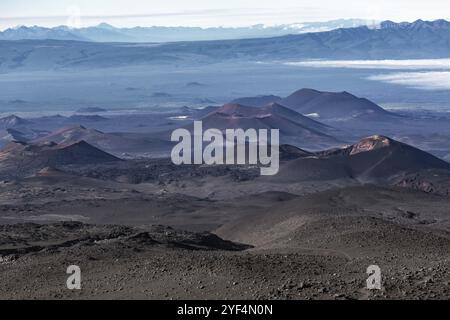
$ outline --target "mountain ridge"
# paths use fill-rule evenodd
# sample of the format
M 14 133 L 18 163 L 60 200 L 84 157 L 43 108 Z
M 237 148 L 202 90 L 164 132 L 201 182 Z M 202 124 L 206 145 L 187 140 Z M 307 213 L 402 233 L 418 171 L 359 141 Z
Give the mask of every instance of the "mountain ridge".
M 246 27 L 210 27 L 206 28 L 194 27 L 166 27 L 162 26 L 142 27 L 141 26 L 125 28 L 115 27 L 107 23 L 101 23 L 95 26 L 84 27 L 80 28 L 70 28 L 66 26 L 49 27 L 31 26 L 22 26 L 7 29 L 0 33 L 0 40 L 46 39 L 61 40 L 91 41 L 96 42 L 157 42 L 190 41 L 218 40 L 251 38 L 268 37 L 317 31 L 326 31 L 346 27 L 352 27 L 374 23 L 371 21 L 360 19 L 339 19 L 323 22 L 316 22 L 296 23 L 267 26 L 261 24 L 253 25 Z
M 288 35 L 274 37 L 230 40 L 186 41 L 183 42 L 149 43 L 143 45 L 123 45 L 123 43 L 108 43 L 54 40 L 32 40 L 0 41 L 0 58 L 3 62 L 0 69 L 10 72 L 17 69 L 42 70 L 65 68 L 70 69 L 101 68 L 159 63 L 170 63 L 186 61 L 188 63 L 210 63 L 229 60 L 264 61 L 284 61 L 289 62 L 312 59 L 363 60 L 402 59 L 427 59 L 448 58 L 450 50 L 450 30 L 446 25 L 439 21 L 433 28 L 424 23 L 411 24 L 411 27 L 392 27 L 376 28 L 360 27 L 335 29 L 331 31 Z

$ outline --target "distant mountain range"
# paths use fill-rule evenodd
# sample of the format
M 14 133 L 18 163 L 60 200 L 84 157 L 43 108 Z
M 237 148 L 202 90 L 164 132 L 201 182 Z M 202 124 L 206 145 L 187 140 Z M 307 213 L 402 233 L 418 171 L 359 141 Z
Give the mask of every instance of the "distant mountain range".
M 44 70 L 66 68 L 74 69 L 116 67 L 120 66 L 182 63 L 195 64 L 215 63 L 228 60 L 257 61 L 295 61 L 311 59 L 395 59 L 448 58 L 450 54 L 450 22 L 443 20 L 428 22 L 419 20 L 413 23 L 404 23 L 382 22 L 380 28 L 372 29 L 367 27 L 345 28 L 324 32 L 289 35 L 279 37 L 231 40 L 178 42 L 158 44 L 140 44 L 104 43 L 73 41 L 39 40 L 0 41 L 0 71 L 25 70 Z
M 378 28 L 370 28 L 366 26 L 351 28 L 341 28 L 325 32 L 321 32 L 282 36 L 265 39 L 252 39 L 206 42 L 200 45 L 196 43 L 191 43 L 182 47 L 185 53 L 189 52 L 196 53 L 202 52 L 217 58 L 247 57 L 258 61 L 274 60 L 334 59 L 410 59 L 433 58 L 448 58 L 450 54 L 450 22 L 445 20 L 427 21 L 418 20 L 411 23 L 396 23 L 389 21 L 382 22 Z M 170 45 L 175 48 L 176 44 Z
M 150 27 L 118 28 L 105 23 L 95 26 L 75 29 L 62 26 L 52 28 L 48 28 L 36 26 L 31 27 L 23 26 L 8 29 L 0 33 L 0 40 L 43 40 L 47 39 L 60 40 L 90 41 L 97 42 L 161 42 L 184 41 L 219 40 L 232 39 L 257 38 L 270 37 L 311 32 L 316 32 L 327 31 L 339 28 L 347 28 L 365 25 L 373 25 L 375 22 L 359 19 L 341 19 L 325 22 L 312 22 L 278 25 L 274 26 L 256 25 L 245 27 L 213 27 L 209 28 L 191 27 L 162 27 L 158 26 Z

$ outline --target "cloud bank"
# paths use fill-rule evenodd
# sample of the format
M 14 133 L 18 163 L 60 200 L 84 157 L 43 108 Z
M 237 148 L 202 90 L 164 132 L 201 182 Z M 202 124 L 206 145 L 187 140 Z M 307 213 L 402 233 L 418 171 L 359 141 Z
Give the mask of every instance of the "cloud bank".
M 424 90 L 450 90 L 450 59 L 412 59 L 410 60 L 317 60 L 293 62 L 287 62 L 283 64 L 288 65 L 302 67 L 325 68 L 342 68 L 357 69 L 380 70 L 405 70 L 402 72 L 388 73 L 369 76 L 366 79 L 373 81 L 379 81 L 392 84 L 401 85 Z
M 284 63 L 288 65 L 305 67 L 334 68 L 344 68 L 367 69 L 389 69 L 412 70 L 417 70 L 421 69 L 432 70 L 441 69 L 450 70 L 450 59 L 413 59 L 409 60 L 314 60 L 310 61 L 288 62 Z
M 450 71 L 443 72 L 403 72 L 397 73 L 376 75 L 368 77 L 367 79 L 376 81 L 380 81 L 388 83 L 402 85 L 418 89 L 427 90 L 450 90 Z

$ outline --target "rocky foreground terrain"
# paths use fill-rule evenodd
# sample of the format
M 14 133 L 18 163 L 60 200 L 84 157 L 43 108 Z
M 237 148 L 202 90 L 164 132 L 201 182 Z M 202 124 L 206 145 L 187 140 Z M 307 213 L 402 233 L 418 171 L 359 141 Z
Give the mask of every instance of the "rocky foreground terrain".
M 7 299 L 390 299 L 450 299 L 450 230 L 449 163 L 429 153 L 382 135 L 370 136 L 350 145 L 320 151 L 306 150 L 287 144 L 280 146 L 280 170 L 276 176 L 259 176 L 259 166 L 216 165 L 194 165 L 174 166 L 169 158 L 122 157 L 120 152 L 103 151 L 103 146 L 114 149 L 137 136 L 104 133 L 78 126 L 28 141 L 13 140 L 0 150 L 0 298 Z M 261 110 L 233 104 L 214 110 L 203 118 L 215 125 L 222 122 L 259 122 L 264 118 L 264 124 L 293 122 L 283 128 L 293 136 L 310 135 L 323 142 L 331 136 L 317 133 L 318 127 L 331 134 L 334 130 L 274 103 Z M 80 266 L 82 275 L 82 290 L 68 290 L 66 269 L 71 265 Z M 367 290 L 367 268 L 372 265 L 381 267 L 382 290 Z M 149 140 L 140 140 L 129 149 L 145 150 L 138 146 L 154 144 L 157 151 L 168 147 Z M 380 116 L 393 117 L 380 111 Z
M 197 210 L 200 224 L 183 227 L 197 229 L 213 229 L 218 236 L 204 231 L 188 232 L 161 226 L 138 226 L 90 225 L 79 222 L 65 222 L 46 224 L 25 223 L 2 226 L 0 230 L 0 299 L 103 299 L 359 299 L 450 299 L 450 238 L 448 232 L 448 199 L 403 189 L 387 189 L 370 187 L 321 192 L 313 195 L 299 196 L 282 193 L 260 195 L 239 200 L 245 213 L 226 222 L 205 223 L 207 211 Z M 66 288 L 66 268 L 70 265 L 79 265 L 82 272 L 82 290 L 71 291 Z M 382 290 L 366 290 L 367 266 L 377 264 L 382 270 Z M 176 221 L 168 214 L 161 213 L 159 220 L 167 223 Z M 215 220 L 218 203 L 210 206 L 210 220 Z M 223 203 L 222 213 L 237 211 L 229 204 Z M 104 209 L 105 202 L 97 208 Z
M 122 227 L 90 226 L 74 223 L 62 223 L 43 227 L 32 225 L 20 225 L 2 228 L 1 288 L 0 297 L 4 299 L 55 299 L 117 298 L 148 299 L 355 299 L 409 298 L 446 299 L 450 298 L 448 257 L 442 258 L 450 243 L 450 239 L 427 235 L 424 240 L 429 247 L 380 248 L 376 245 L 366 245 L 365 250 L 375 250 L 371 255 L 350 255 L 343 251 L 321 248 L 305 248 L 267 249 L 250 249 L 246 246 L 224 241 L 212 235 L 180 233 L 168 228 L 152 228 L 146 231 Z M 399 235 L 397 226 L 372 219 L 359 222 L 367 226 L 380 225 L 380 231 L 391 237 L 402 237 L 402 243 L 419 241 L 421 234 L 412 230 L 403 230 Z M 381 266 L 383 274 L 383 289 L 379 291 L 365 290 L 365 268 L 374 262 Z M 82 273 L 82 290 L 71 291 L 66 288 L 66 268 L 73 264 L 80 266 Z M 18 245 L 12 248 L 5 244 L 5 232 L 9 241 L 16 240 Z M 359 238 L 362 244 L 366 239 Z

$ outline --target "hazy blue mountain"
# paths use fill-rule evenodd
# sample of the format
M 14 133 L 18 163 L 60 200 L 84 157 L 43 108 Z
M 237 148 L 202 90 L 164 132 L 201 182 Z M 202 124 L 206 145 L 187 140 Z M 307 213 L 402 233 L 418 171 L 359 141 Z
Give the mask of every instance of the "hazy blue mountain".
M 117 28 L 108 24 L 103 23 L 97 26 L 73 29 L 63 26 L 53 28 L 33 27 L 23 27 L 8 29 L 4 32 L 0 32 L 0 40 L 50 39 L 57 40 L 81 40 L 99 42 L 161 42 L 184 41 L 219 40 L 270 37 L 311 32 L 327 31 L 339 28 L 344 28 L 355 27 L 372 23 L 366 20 L 356 19 L 342 19 L 325 22 L 313 22 L 279 25 L 275 26 L 255 25 L 247 27 L 213 27 L 209 28 L 191 27 L 159 27 L 161 26 L 150 27 Z
M 310 33 L 268 38 L 165 43 L 161 44 L 133 44 L 46 40 L 0 41 L 0 70 L 23 69 L 34 70 L 66 68 L 97 68 L 146 64 L 187 63 L 191 65 L 213 63 L 227 60 L 264 61 L 282 60 L 291 61 L 310 59 L 400 59 L 445 58 L 450 57 L 450 22 L 443 20 L 428 22 L 419 20 L 412 23 L 403 23 L 383 22 L 379 28 L 371 29 L 365 26 L 361 27 L 339 29 L 326 32 Z
M 43 40 L 47 39 L 62 40 L 66 40 L 87 41 L 88 39 L 72 31 L 68 27 L 48 28 L 40 27 L 36 26 L 32 27 L 20 26 L 20 27 L 8 29 L 0 33 L 0 40 L 20 40 L 24 39 L 33 40 Z
M 406 22 L 396 23 L 392 21 L 384 21 L 380 23 L 380 29 L 403 30 L 416 30 L 425 29 L 432 30 L 436 31 L 440 29 L 445 29 L 450 30 L 450 22 L 443 19 L 432 21 L 424 21 L 420 19 L 412 23 Z
M 419 20 L 412 23 L 399 23 L 385 22 L 381 24 L 379 28 L 369 28 L 365 26 L 353 28 L 343 28 L 325 32 L 311 33 L 262 39 L 232 40 L 228 41 L 203 43 L 201 47 L 195 45 L 182 47 L 185 52 L 207 52 L 213 56 L 220 57 L 246 56 L 261 60 L 268 59 L 355 59 L 398 59 L 421 58 L 447 58 L 450 54 L 450 22 L 443 20 L 428 22 Z

